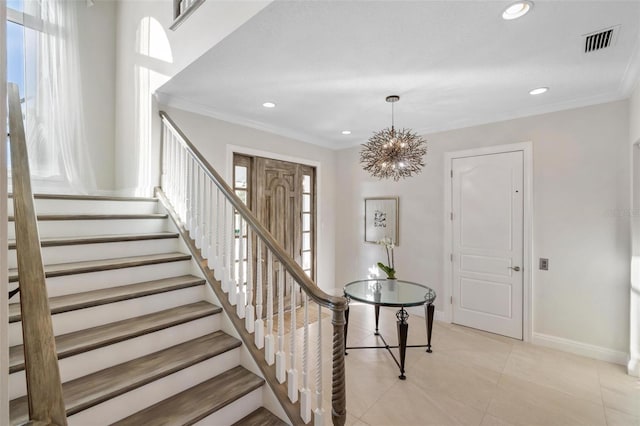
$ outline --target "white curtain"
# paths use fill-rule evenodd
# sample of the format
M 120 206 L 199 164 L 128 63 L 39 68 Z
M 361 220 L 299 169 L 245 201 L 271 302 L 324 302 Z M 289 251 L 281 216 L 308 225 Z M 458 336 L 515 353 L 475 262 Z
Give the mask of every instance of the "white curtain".
M 31 173 L 34 178 L 60 179 L 68 184 L 73 192 L 82 193 L 92 193 L 96 191 L 96 184 L 85 135 L 81 76 L 80 69 L 77 22 L 77 7 L 86 7 L 85 1 L 69 0 L 25 0 L 25 13 L 40 18 L 42 27 L 40 31 L 29 32 L 25 40 L 26 59 L 25 98 L 25 108 L 27 140 L 29 151 Z

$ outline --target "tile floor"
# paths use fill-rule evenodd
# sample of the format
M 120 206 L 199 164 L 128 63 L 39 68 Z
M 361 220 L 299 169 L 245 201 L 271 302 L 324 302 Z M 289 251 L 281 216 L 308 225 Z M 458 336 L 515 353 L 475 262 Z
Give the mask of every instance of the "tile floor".
M 346 360 L 348 425 L 515 425 L 640 425 L 640 380 L 626 375 L 624 367 L 574 355 L 459 326 L 435 322 L 433 334 L 433 354 L 426 354 L 422 348 L 408 348 L 406 366 L 407 381 L 399 381 L 397 368 L 387 351 L 367 349 L 350 350 Z M 354 304 L 351 308 L 348 341 L 349 346 L 378 344 L 373 333 L 374 315 L 372 306 Z M 396 343 L 395 309 L 382 309 L 380 330 L 391 345 Z M 409 320 L 409 344 L 422 344 L 426 341 L 424 318 L 412 315 Z M 330 319 L 323 319 L 324 330 L 330 330 Z M 330 348 L 330 337 L 322 342 Z

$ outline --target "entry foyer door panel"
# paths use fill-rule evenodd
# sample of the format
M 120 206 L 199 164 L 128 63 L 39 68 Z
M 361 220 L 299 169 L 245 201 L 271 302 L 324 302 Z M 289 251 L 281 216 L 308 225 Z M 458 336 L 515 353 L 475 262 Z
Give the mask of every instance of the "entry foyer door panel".
M 512 152 L 452 159 L 453 255 L 452 259 L 453 275 L 453 322 L 459 324 L 515 338 L 522 339 L 523 294 L 522 258 L 523 254 L 523 152 Z

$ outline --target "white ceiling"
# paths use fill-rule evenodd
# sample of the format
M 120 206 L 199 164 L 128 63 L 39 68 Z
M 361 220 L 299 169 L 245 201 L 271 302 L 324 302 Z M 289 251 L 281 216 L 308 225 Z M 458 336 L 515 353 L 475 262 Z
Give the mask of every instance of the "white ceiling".
M 396 126 L 411 128 L 421 134 L 626 98 L 629 94 L 640 70 L 640 1 L 542 1 L 538 0 L 529 14 L 517 20 L 505 21 L 500 16 L 510 1 L 275 1 L 159 89 L 161 101 L 175 106 L 332 148 L 344 148 L 366 142 L 373 132 L 390 125 L 390 107 L 383 99 L 390 94 L 401 95 L 401 100 L 396 105 Z M 602 51 L 585 54 L 582 35 L 620 24 L 615 45 Z M 532 97 L 527 91 L 538 86 L 550 86 L 549 93 Z M 266 101 L 276 102 L 277 107 L 269 110 L 261 106 Z M 349 136 L 342 135 L 341 130 L 352 130 Z

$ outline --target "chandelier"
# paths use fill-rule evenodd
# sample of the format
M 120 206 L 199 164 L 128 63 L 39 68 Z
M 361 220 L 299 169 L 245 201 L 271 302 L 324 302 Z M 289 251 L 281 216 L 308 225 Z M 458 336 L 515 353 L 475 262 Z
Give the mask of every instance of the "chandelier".
M 364 170 L 368 172 L 373 176 L 382 179 L 392 178 L 395 182 L 402 178 L 410 177 L 415 173 L 419 173 L 424 165 L 423 158 L 427 151 L 425 140 L 409 129 L 396 130 L 394 126 L 394 104 L 401 98 L 394 96 L 386 96 L 386 101 L 392 104 L 392 126 L 377 132 L 364 144 L 360 154 L 360 162 Z

